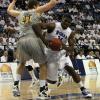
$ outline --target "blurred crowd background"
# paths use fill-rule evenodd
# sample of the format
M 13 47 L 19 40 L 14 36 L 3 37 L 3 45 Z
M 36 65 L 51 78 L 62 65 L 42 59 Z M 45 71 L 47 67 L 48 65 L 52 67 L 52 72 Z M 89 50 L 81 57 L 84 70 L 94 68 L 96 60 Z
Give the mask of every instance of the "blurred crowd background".
M 72 22 L 70 27 L 74 30 L 77 30 L 77 33 L 75 37 L 76 38 L 75 49 L 75 50 L 72 55 L 71 55 L 73 59 L 85 59 L 96 58 L 100 59 L 100 0 L 61 0 L 61 3 L 59 4 L 48 12 L 47 12 L 42 16 L 44 17 L 46 22 L 53 22 L 60 21 L 60 20 L 63 15 L 65 16 L 70 15 L 71 19 L 72 17 Z M 18 39 L 19 33 L 19 29 L 18 22 L 17 18 L 15 18 L 7 14 L 7 10 L 8 4 L 13 0 L 0 0 L 0 59 L 1 57 L 0 61 L 3 62 L 11 62 L 16 61 L 16 43 Z M 16 9 L 22 10 L 26 10 L 27 8 L 26 3 L 27 5 L 27 0 L 17 0 L 16 5 Z M 47 0 L 39 0 L 41 5 L 49 1 Z

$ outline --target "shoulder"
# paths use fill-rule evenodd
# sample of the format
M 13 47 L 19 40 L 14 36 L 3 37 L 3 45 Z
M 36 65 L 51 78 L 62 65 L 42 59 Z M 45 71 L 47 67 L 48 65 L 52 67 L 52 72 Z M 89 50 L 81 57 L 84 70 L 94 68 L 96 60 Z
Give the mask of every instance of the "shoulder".
M 72 32 L 72 29 L 69 27 L 65 30 L 70 33 Z

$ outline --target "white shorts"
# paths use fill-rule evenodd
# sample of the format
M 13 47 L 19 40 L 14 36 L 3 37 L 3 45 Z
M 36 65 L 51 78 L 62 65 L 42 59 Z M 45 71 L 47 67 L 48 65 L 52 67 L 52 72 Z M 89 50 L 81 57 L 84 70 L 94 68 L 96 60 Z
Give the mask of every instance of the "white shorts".
M 59 64 L 60 57 L 59 53 L 60 55 L 60 51 L 53 51 L 50 49 L 46 48 L 45 51 L 47 59 L 47 75 L 48 73 L 47 78 L 48 79 L 52 81 L 57 81 L 58 75 L 58 70 L 59 66 L 58 68 Z
M 59 64 L 55 62 L 56 63 L 52 62 L 49 62 L 51 63 L 47 63 L 47 67 L 48 65 L 47 70 L 47 79 L 53 81 L 57 81 L 58 77 L 58 70 L 59 66 L 58 68 Z
M 45 52 L 47 60 L 47 62 L 50 62 L 48 63 L 53 62 L 58 62 L 60 58 L 60 51 L 52 51 L 51 49 L 45 48 Z
M 47 71 L 48 74 L 47 79 L 51 80 L 52 81 L 57 81 L 58 77 L 58 71 L 59 67 L 63 69 L 66 65 L 73 66 L 71 61 L 69 57 L 70 56 L 66 57 L 64 52 L 64 54 L 61 53 L 62 51 L 57 52 L 59 51 L 53 51 L 49 49 L 45 49 L 48 51 L 46 51 L 47 59 L 47 69 L 48 73 Z

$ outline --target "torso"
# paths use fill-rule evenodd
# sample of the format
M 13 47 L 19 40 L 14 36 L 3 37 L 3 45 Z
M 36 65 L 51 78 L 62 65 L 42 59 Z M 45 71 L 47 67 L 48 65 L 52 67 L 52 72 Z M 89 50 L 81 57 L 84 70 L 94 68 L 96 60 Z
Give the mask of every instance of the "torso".
M 60 22 L 55 23 L 55 26 L 56 24 L 55 28 L 52 33 L 51 33 L 47 35 L 47 39 L 51 40 L 53 38 L 59 38 L 65 45 L 68 41 L 68 39 L 72 31 L 68 26 L 68 28 L 64 30 L 62 27 Z

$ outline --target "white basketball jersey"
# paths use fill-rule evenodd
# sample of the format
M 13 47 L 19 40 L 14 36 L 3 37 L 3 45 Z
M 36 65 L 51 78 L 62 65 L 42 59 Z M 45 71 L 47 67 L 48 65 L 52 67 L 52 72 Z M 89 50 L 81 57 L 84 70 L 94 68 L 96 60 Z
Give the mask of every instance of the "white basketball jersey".
M 60 22 L 56 22 L 55 24 L 56 24 L 55 28 L 53 32 L 47 35 L 47 39 L 50 40 L 53 38 L 59 38 L 65 45 L 68 41 L 68 39 L 72 31 L 69 27 L 67 29 L 63 29 Z

